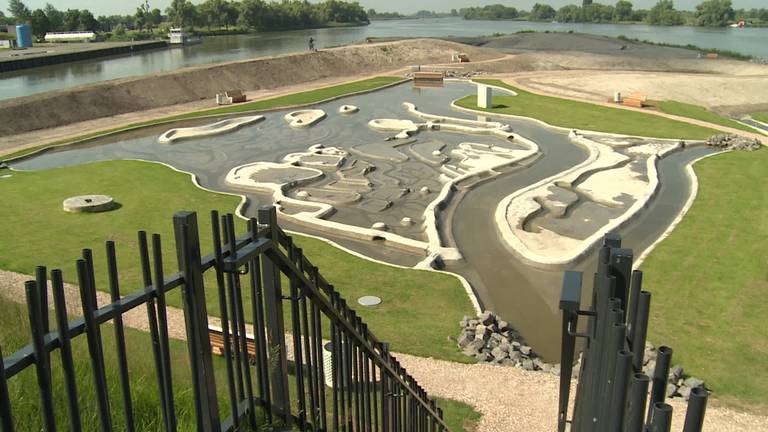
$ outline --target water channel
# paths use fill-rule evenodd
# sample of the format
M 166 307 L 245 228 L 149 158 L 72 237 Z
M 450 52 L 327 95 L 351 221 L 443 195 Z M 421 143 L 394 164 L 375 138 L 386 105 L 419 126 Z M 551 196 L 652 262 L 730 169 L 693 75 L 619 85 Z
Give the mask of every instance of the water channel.
M 138 159 L 162 162 L 195 174 L 203 186 L 214 190 L 245 193 L 250 201 L 245 213 L 253 215 L 256 204 L 273 203 L 268 193 L 234 189 L 226 180 L 227 173 L 235 167 L 257 161 L 279 162 L 286 154 L 303 151 L 316 144 L 350 150 L 362 145 L 384 144 L 387 135 L 368 128 L 369 120 L 385 118 L 417 120 L 404 109 L 402 102 L 413 102 L 422 112 L 468 119 L 476 118 L 451 110 L 450 102 L 475 91 L 474 86 L 463 82 L 453 82 L 442 88 L 418 89 L 406 84 L 313 106 L 328 113 L 328 118 L 309 128 L 290 128 L 283 118 L 285 111 L 268 112 L 264 121 L 224 135 L 181 141 L 175 144 L 160 144 L 157 137 L 169 128 L 211 123 L 219 119 L 208 119 L 150 128 L 49 151 L 12 163 L 14 169 L 39 170 L 105 160 Z M 512 127 L 513 132 L 537 143 L 541 154 L 534 160 L 501 169 L 496 177 L 469 188 L 460 188 L 441 217 L 443 233 L 452 238 L 463 257 L 463 261 L 447 261 L 447 270 L 464 276 L 471 284 L 483 306 L 498 313 L 516 327 L 541 356 L 555 361 L 559 348 L 559 312 L 557 308 L 563 268 L 534 267 L 514 257 L 500 238 L 493 217 L 497 204 L 505 197 L 515 191 L 581 163 L 587 158 L 587 151 L 571 142 L 566 132 L 546 127 L 528 119 L 498 119 Z M 672 222 L 688 199 L 690 186 L 684 167 L 692 160 L 712 152 L 706 148 L 692 148 L 670 154 L 659 162 L 661 187 L 646 209 L 625 228 L 620 230 L 625 247 L 633 248 L 637 255 L 657 239 Z M 285 221 L 280 223 L 305 233 L 321 235 L 351 249 L 374 258 L 404 265 L 414 265 L 425 256 L 386 247 L 372 241 L 364 241 Z M 405 214 L 420 220 L 419 212 L 438 194 L 434 187 L 432 192 L 371 213 L 355 211 L 353 206 L 332 216 L 340 222 L 367 228 L 372 221 L 389 217 L 396 221 Z M 450 148 L 467 141 L 499 146 L 500 139 L 429 130 L 414 136 L 415 141 L 438 141 Z M 596 256 L 592 252 L 568 268 L 585 271 L 585 286 L 590 286 Z M 405 177 L 400 181 L 414 189 L 435 179 Z M 360 112 L 349 117 L 336 114 L 342 104 L 358 105 Z M 419 239 L 424 234 L 405 230 L 402 234 Z
M 404 37 L 478 36 L 499 33 L 513 33 L 525 30 L 548 31 L 570 31 L 610 36 L 623 36 L 656 42 L 679 44 L 692 44 L 705 48 L 714 48 L 739 52 L 768 59 L 768 28 L 733 28 L 665 27 L 631 24 L 542 23 L 519 21 L 468 21 L 457 18 L 437 18 L 382 21 L 374 21 L 369 26 L 320 29 L 205 38 L 202 44 L 184 47 L 141 52 L 131 55 L 69 63 L 8 73 L 0 74 L 0 99 L 5 99 L 72 87 L 95 82 L 177 69 L 196 65 L 247 59 L 306 50 L 308 37 L 316 39 L 320 48 L 337 46 L 362 41 L 369 37 Z

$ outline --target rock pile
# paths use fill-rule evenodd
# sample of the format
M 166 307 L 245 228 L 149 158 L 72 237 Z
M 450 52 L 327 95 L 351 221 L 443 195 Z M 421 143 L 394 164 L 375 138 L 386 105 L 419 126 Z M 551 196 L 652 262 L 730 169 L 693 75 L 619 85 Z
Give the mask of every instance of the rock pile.
M 457 339 L 449 338 L 455 341 L 464 354 L 476 358 L 479 363 L 518 367 L 530 371 L 539 371 L 559 375 L 561 365 L 545 363 L 510 325 L 492 312 L 487 311 L 474 318 L 466 315 L 459 323 L 461 330 Z M 687 401 L 694 388 L 705 388 L 705 382 L 697 377 L 685 377 L 683 367 L 677 365 L 670 368 L 666 393 L 666 398 L 682 398 Z M 643 373 L 652 378 L 656 364 L 657 352 L 652 343 L 648 342 L 645 348 L 643 366 Z M 573 379 L 579 379 L 581 360 L 581 354 L 573 368 Z
M 723 134 L 708 137 L 707 144 L 709 146 L 726 150 L 745 151 L 754 151 L 759 150 L 762 146 L 759 140 L 737 136 L 738 135 Z
M 705 382 L 699 378 L 693 377 L 684 377 L 684 370 L 682 366 L 677 365 L 670 368 L 666 392 L 666 398 L 683 398 L 687 401 L 693 389 L 698 388 L 705 388 Z M 657 352 L 652 344 L 648 342 L 645 347 L 643 373 L 652 378 L 656 364 Z
M 559 375 L 560 366 L 546 363 L 538 357 L 531 347 L 526 344 L 519 333 L 512 328 L 509 323 L 498 318 L 494 313 L 485 311 L 476 318 L 465 316 L 459 323 L 461 330 L 459 336 L 456 340 L 458 346 L 465 354 L 476 358 L 479 363 L 496 364 L 507 366 L 515 366 L 530 371 L 543 371 Z

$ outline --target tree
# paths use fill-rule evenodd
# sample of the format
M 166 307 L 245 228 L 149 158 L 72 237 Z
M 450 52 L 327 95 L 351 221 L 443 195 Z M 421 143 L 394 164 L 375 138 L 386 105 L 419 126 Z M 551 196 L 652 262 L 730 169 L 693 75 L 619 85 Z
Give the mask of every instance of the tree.
M 696 6 L 696 10 L 694 15 L 696 19 L 696 25 L 710 27 L 723 27 L 729 24 L 729 22 L 733 21 L 735 13 L 732 7 L 731 0 L 706 0 Z
M 530 13 L 529 18 L 532 21 L 551 21 L 556 15 L 556 11 L 550 5 L 536 3 L 533 6 Z
M 267 13 L 267 6 L 263 0 L 243 0 L 240 4 L 240 13 L 238 19 L 238 23 L 243 27 L 251 29 L 259 29 L 265 27 L 265 20 Z
M 32 27 L 33 34 L 39 38 L 43 38 L 50 30 L 51 32 L 50 23 L 44 11 L 40 9 L 37 9 L 31 13 L 30 23 Z
M 98 22 L 90 11 L 84 9 L 79 11 L 79 15 L 78 24 L 77 30 L 86 31 L 95 31 L 98 27 Z
M 151 29 L 157 27 L 161 24 L 163 19 L 162 14 L 160 9 L 154 7 L 146 16 L 146 20 L 147 24 Z
M 572 4 L 561 7 L 557 12 L 555 17 L 556 21 L 563 23 L 576 22 L 581 21 L 581 7 Z
M 194 22 L 196 14 L 196 7 L 188 0 L 173 0 L 170 5 L 166 10 L 166 12 L 173 25 L 178 27 L 182 27 L 186 25 L 190 25 Z
M 617 22 L 627 21 L 631 21 L 633 17 L 633 5 L 630 1 L 626 0 L 619 0 L 615 5 L 614 9 L 614 13 L 613 20 Z
M 674 9 L 674 4 L 672 0 L 659 0 L 649 11 L 646 19 L 649 24 L 654 25 L 665 25 L 669 26 L 676 25 L 681 25 L 683 22 L 682 14 L 678 11 Z
M 49 3 L 47 3 L 44 9 L 44 12 L 48 20 L 51 31 L 64 31 L 64 13 L 53 6 Z
M 19 23 L 25 22 L 29 22 L 32 18 L 32 14 L 29 8 L 20 0 L 10 0 L 8 9 L 11 14 L 15 19 Z

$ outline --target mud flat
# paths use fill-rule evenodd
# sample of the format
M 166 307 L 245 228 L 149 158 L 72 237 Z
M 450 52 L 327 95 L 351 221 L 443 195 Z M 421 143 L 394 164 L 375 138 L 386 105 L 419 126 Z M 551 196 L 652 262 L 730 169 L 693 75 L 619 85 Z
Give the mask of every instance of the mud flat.
M 171 143 L 178 140 L 204 137 L 222 134 L 234 131 L 244 126 L 265 120 L 265 117 L 260 115 L 255 116 L 250 116 L 228 119 L 206 125 L 194 127 L 170 129 L 159 137 L 159 143 Z

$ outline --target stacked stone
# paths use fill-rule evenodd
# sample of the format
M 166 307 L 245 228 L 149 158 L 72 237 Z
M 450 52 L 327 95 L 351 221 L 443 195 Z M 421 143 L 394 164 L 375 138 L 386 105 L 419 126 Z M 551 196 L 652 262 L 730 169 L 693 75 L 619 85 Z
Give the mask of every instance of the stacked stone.
M 721 149 L 739 151 L 754 151 L 759 150 L 762 146 L 759 140 L 742 137 L 736 135 L 724 134 L 715 135 L 707 139 L 707 145 Z
M 693 389 L 698 388 L 705 388 L 705 382 L 699 378 L 693 377 L 685 377 L 683 367 L 677 365 L 670 368 L 666 392 L 666 398 L 682 398 L 687 401 Z M 657 351 L 651 343 L 646 343 L 644 358 L 643 372 L 650 377 L 652 377 L 656 365 Z
M 467 355 L 476 358 L 479 363 L 494 364 L 519 367 L 529 371 L 540 371 L 559 374 L 559 365 L 553 365 L 546 363 L 537 356 L 530 346 L 526 344 L 519 333 L 512 328 L 509 323 L 498 318 L 494 313 L 486 311 L 475 318 L 466 315 L 459 323 L 461 329 L 457 342 L 458 347 Z

